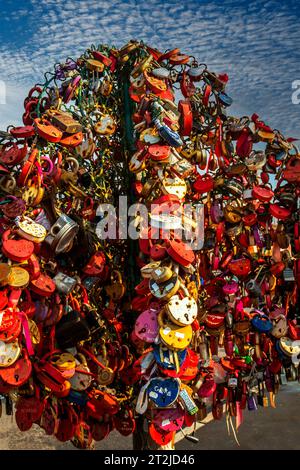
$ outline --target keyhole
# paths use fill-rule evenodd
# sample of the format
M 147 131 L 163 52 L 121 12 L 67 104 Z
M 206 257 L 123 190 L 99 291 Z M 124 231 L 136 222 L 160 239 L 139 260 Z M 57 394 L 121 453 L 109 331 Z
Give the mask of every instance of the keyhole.
M 14 374 L 16 375 L 14 376 L 17 383 L 19 380 L 19 375 L 18 374 Z
M 187 313 L 184 314 L 184 315 L 187 321 L 189 321 L 189 318 Z
M 141 334 L 146 332 L 146 328 L 145 327 L 141 329 L 138 333 Z

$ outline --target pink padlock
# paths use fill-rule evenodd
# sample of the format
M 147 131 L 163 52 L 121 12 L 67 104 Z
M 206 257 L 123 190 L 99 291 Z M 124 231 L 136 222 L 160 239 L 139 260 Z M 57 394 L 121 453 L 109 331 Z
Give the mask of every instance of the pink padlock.
M 276 306 L 275 305 L 273 309 L 269 314 L 269 318 L 272 320 L 277 318 L 278 317 L 285 316 L 285 309 L 282 307 Z
M 185 412 L 182 408 L 178 407 L 176 408 L 172 408 L 156 410 L 153 411 L 153 423 L 158 427 L 164 431 L 169 432 L 173 432 L 177 431 L 182 428 L 184 421 Z
M 136 321 L 134 330 L 136 335 L 139 339 L 148 343 L 153 343 L 158 335 L 159 329 L 157 318 L 158 314 L 158 310 L 151 308 L 147 310 L 140 314 Z
M 212 395 L 216 389 L 216 384 L 214 380 L 210 375 L 209 377 L 207 377 L 200 387 L 197 393 L 198 393 L 199 398 L 204 399 L 202 398 L 206 398 Z
M 238 283 L 233 280 L 232 280 L 221 287 L 225 295 L 230 295 L 234 294 L 238 291 L 239 287 Z

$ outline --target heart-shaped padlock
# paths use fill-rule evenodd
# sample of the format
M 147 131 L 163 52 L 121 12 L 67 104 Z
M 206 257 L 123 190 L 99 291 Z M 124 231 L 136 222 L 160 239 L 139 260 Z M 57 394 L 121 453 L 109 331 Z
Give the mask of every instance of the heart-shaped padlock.
M 150 343 L 154 342 L 158 335 L 158 323 L 157 319 L 158 311 L 150 308 L 139 315 L 135 323 L 135 333 L 137 337 L 143 341 Z
M 6 343 L 2 341 L 0 341 L 0 367 L 2 368 L 10 366 L 14 364 L 17 360 L 21 353 L 21 349 L 17 339 L 15 341 L 8 343 Z
M 166 310 L 171 321 L 178 325 L 183 326 L 192 324 L 197 317 L 197 304 L 194 298 L 190 297 L 185 297 L 182 299 L 180 299 L 179 295 L 174 295 L 169 301 L 166 306 Z
M 177 431 L 182 428 L 184 421 L 184 412 L 181 407 L 177 406 L 176 408 L 159 410 L 153 410 L 153 421 L 154 425 L 158 427 L 162 430 L 166 432 L 173 432 Z
M 32 280 L 30 284 L 30 289 L 34 292 L 43 297 L 47 297 L 51 296 L 54 292 L 56 288 L 56 286 L 52 279 L 47 275 L 42 273 L 37 277 L 38 278 Z
M 76 391 L 83 391 L 87 389 L 88 389 L 91 384 L 92 380 L 92 374 L 90 374 L 90 370 L 87 365 L 86 359 L 85 358 L 82 354 L 78 354 L 78 360 L 76 357 L 76 365 L 75 374 L 70 378 L 71 388 Z
M 20 262 L 28 260 L 33 253 L 34 249 L 34 244 L 30 241 L 23 239 L 15 240 L 17 239 L 9 238 L 12 231 L 8 230 L 3 233 L 2 238 L 3 243 L 2 246 L 2 251 L 4 255 L 16 262 Z
M 148 396 L 155 405 L 160 408 L 164 408 L 169 406 L 173 404 L 177 400 L 180 388 L 180 384 L 178 379 L 168 378 L 155 378 L 151 379 L 147 388 L 147 392 Z
M 149 427 L 149 435 L 154 442 L 159 446 L 166 446 L 171 443 L 174 439 L 174 432 L 166 432 L 161 429 L 153 424 L 155 423 L 151 423 Z
M 165 345 L 171 349 L 177 350 L 181 350 L 186 349 L 192 340 L 193 332 L 191 325 L 181 327 L 171 322 L 165 318 L 165 314 L 162 310 L 158 317 L 159 327 L 159 333 L 161 340 Z
M 170 242 L 169 246 L 167 250 L 168 253 L 175 262 L 185 267 L 186 267 L 194 262 L 195 258 L 194 252 L 193 251 L 189 246 L 188 244 L 180 240 L 177 240 L 173 239 L 175 240 L 170 240 Z
M 41 243 L 45 239 L 47 232 L 44 226 L 35 222 L 28 217 L 24 216 L 22 217 L 18 217 L 14 220 L 18 228 L 17 231 L 18 235 L 27 240 L 37 243 Z
M 175 295 L 178 290 L 180 286 L 180 281 L 178 277 L 178 274 L 174 273 L 173 274 L 167 281 L 158 283 L 158 282 L 153 279 L 150 279 L 149 284 L 149 288 L 152 295 L 158 299 L 162 300 L 162 299 L 166 300 L 170 298 L 174 295 Z
M 176 195 L 180 200 L 184 198 L 186 194 L 187 190 L 186 182 L 181 178 L 179 176 L 175 175 L 172 177 L 163 177 L 161 174 L 160 177 L 162 184 L 162 189 L 164 194 L 169 194 Z
M 4 369 L 0 369 L 0 373 L 1 377 L 6 383 L 15 387 L 19 387 L 23 385 L 30 378 L 32 371 L 32 365 L 27 352 L 24 348 L 22 352 L 22 357 L 12 364 Z
M 176 372 L 176 362 L 174 359 L 174 352 L 171 350 L 162 346 L 161 344 L 153 346 L 153 352 L 154 358 L 159 367 L 164 371 L 174 371 L 174 375 Z M 183 350 L 176 352 L 179 366 L 183 365 L 184 362 L 187 356 L 187 349 L 183 349 Z M 166 375 L 170 375 L 167 372 Z
M 287 337 L 281 337 L 277 343 L 280 349 L 283 353 L 285 355 L 290 357 L 295 356 L 295 357 L 299 356 L 300 352 L 300 340 L 293 340 Z
M 267 333 L 271 331 L 273 327 L 273 325 L 271 321 L 267 315 L 262 313 L 262 312 L 257 311 L 259 312 L 251 319 L 251 323 L 254 328 L 258 331 L 262 333 Z

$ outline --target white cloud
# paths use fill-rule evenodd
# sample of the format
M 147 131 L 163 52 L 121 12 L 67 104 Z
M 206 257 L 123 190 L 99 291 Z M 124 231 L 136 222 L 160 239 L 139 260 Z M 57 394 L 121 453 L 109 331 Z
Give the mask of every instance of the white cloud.
M 9 124 L 16 125 L 14 126 L 22 125 L 23 106 L 23 102 L 28 92 L 28 86 L 23 88 L 15 84 L 6 84 L 6 104 L 0 104 L 0 130 L 5 130 Z
M 0 46 L 0 79 L 16 83 L 20 86 L 42 80 L 43 74 L 57 61 L 62 61 L 68 56 L 76 57 L 92 43 L 106 42 L 120 46 L 132 38 L 141 39 L 154 46 L 164 49 L 180 46 L 183 52 L 190 53 L 218 71 L 228 71 L 230 78 L 228 89 L 234 99 L 234 110 L 240 110 L 243 115 L 256 111 L 273 126 L 300 137 L 300 127 L 299 120 L 300 106 L 291 105 L 291 82 L 300 78 L 300 65 L 298 47 L 300 39 L 297 4 L 288 5 L 277 0 L 250 2 L 242 7 L 238 1 L 226 0 L 222 2 L 186 0 L 110 0 L 64 0 L 31 0 L 27 5 L 23 3 L 15 12 L 26 12 L 29 23 L 29 39 L 19 47 L 12 36 Z M 12 29 L 16 19 L 15 15 L 10 23 Z M 3 16 L 7 16 L 4 7 Z

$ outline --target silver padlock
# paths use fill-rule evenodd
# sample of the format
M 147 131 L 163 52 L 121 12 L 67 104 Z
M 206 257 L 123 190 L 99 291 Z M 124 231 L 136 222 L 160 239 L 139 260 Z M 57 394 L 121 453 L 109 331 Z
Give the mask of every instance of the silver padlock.
M 257 281 L 258 277 L 263 268 L 262 266 L 258 271 L 257 274 L 254 279 L 250 279 L 246 284 L 245 287 L 250 296 L 251 296 L 255 298 L 260 297 L 262 293 L 261 286 L 262 283 L 265 276 L 263 276 L 259 284 Z
M 73 278 L 59 271 L 53 279 L 56 285 L 58 292 L 67 295 L 71 293 L 74 289 L 77 283 L 76 279 Z
M 45 239 L 45 240 L 51 247 L 56 253 L 62 253 L 68 251 L 72 245 L 73 241 L 79 230 L 79 227 L 77 223 L 64 214 L 62 214 L 51 228 L 49 233 Z
M 294 273 L 292 269 L 288 267 L 286 267 L 283 272 L 283 278 L 285 282 L 294 282 L 295 280 L 295 278 Z

